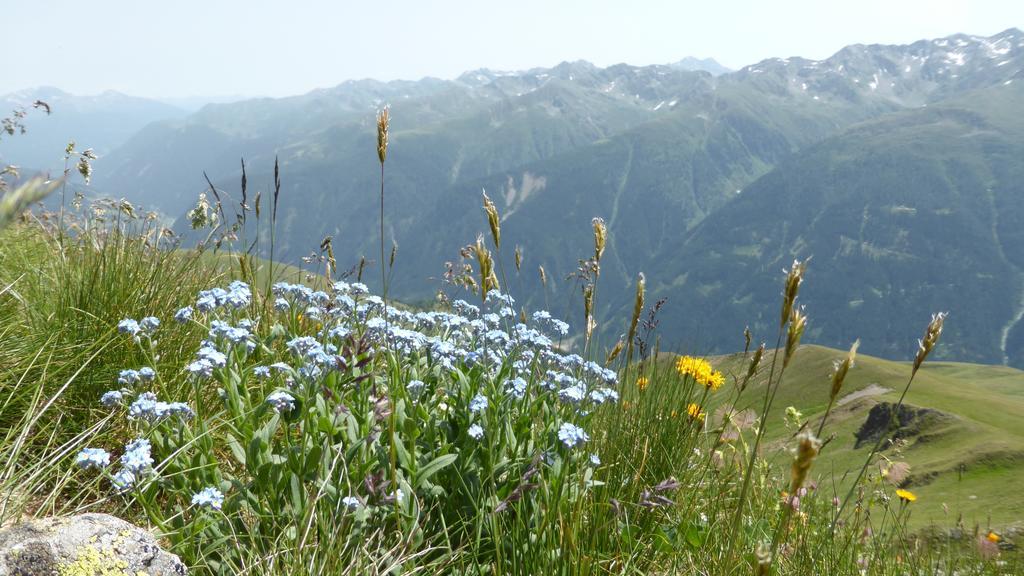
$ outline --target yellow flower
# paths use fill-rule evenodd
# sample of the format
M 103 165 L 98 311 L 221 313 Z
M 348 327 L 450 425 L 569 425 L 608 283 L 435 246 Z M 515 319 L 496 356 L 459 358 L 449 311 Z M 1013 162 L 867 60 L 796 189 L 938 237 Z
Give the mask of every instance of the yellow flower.
M 999 543 L 1002 539 L 999 535 L 992 531 L 989 531 L 986 537 L 987 540 L 993 543 Z
M 724 377 L 722 373 L 713 369 L 713 367 L 706 360 L 689 356 L 681 356 L 676 363 L 676 369 L 679 374 L 683 376 L 690 376 L 698 383 L 713 391 L 719 388 L 724 382 Z
M 643 376 L 638 377 L 636 382 L 637 388 L 641 391 L 645 390 L 649 383 L 649 378 Z
M 902 500 L 906 502 L 913 502 L 917 500 L 916 495 L 911 492 L 907 490 L 901 489 L 896 490 L 896 495 Z
M 687 414 L 692 418 L 700 421 L 704 420 L 706 415 L 704 411 L 695 403 L 690 403 L 687 408 Z

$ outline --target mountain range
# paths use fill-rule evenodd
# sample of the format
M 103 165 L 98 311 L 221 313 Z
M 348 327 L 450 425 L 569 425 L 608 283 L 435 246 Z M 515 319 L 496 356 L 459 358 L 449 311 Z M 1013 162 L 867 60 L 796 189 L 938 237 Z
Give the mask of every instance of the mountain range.
M 30 108 L 35 101 L 42 101 L 50 106 L 50 114 L 35 109 L 24 121 L 28 131 L 16 137 L 0 139 L 0 162 L 13 163 L 27 169 L 42 170 L 62 169 L 64 151 L 70 140 L 75 140 L 79 150 L 91 148 L 99 155 L 105 156 L 122 144 L 143 127 L 152 122 L 181 118 L 187 114 L 185 110 L 156 100 L 129 96 L 115 91 L 108 91 L 92 96 L 77 96 L 52 87 L 41 87 L 0 96 L 0 116 L 7 116 L 13 109 Z
M 1013 28 L 989 37 L 958 35 L 904 45 L 850 45 L 825 60 L 774 58 L 731 72 L 687 60 L 664 66 L 597 66 L 581 61 L 518 72 L 474 70 L 452 80 L 352 81 L 299 96 L 208 105 L 194 113 L 158 119 L 141 127 L 97 163 L 94 188 L 176 216 L 182 216 L 205 187 L 204 170 L 224 196 L 237 200 L 241 158 L 245 158 L 251 194 L 270 191 L 274 158 L 280 158 L 282 182 L 276 257 L 295 263 L 330 234 L 342 268 L 376 252 L 378 191 L 374 112 L 386 104 L 392 108 L 391 147 L 386 165 L 388 235 L 398 246 L 392 293 L 407 301 L 427 301 L 440 287 L 445 264 L 485 229 L 480 192 L 485 189 L 502 214 L 504 269 L 512 272 L 512 246 L 523 246 L 524 270 L 509 289 L 531 307 L 547 306 L 581 326 L 582 305 L 568 277 L 591 251 L 590 220 L 602 216 L 610 229 L 597 298 L 602 343 L 612 344 L 624 328 L 638 272 L 648 277 L 648 303 L 665 298 L 659 329 L 665 342 L 713 353 L 741 348 L 748 324 L 758 339 L 774 339 L 782 270 L 795 259 L 813 256 L 801 298 L 811 318 L 806 340 L 840 348 L 861 337 L 864 352 L 888 358 L 908 358 L 931 312 L 951 311 L 938 357 L 1024 366 L 1024 183 L 1024 33 Z M 541 285 L 537 267 L 547 270 L 548 286 Z M 188 234 L 185 218 L 178 218 L 177 231 Z

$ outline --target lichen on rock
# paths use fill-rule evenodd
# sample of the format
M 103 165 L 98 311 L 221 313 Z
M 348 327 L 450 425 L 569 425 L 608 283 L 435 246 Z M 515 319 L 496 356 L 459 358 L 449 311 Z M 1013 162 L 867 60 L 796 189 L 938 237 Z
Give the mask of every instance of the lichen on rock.
M 162 550 L 150 533 L 115 517 L 104 514 L 83 514 L 66 518 L 50 518 L 26 521 L 0 530 L 0 576 L 44 575 L 49 576 L 181 576 L 187 574 L 187 570 L 177 557 Z

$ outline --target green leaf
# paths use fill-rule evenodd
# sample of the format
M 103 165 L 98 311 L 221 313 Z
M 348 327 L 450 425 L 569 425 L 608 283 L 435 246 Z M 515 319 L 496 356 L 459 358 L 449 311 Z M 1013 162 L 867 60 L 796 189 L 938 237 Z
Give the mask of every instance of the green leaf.
M 438 457 L 421 468 L 418 473 L 416 479 L 416 487 L 420 488 L 434 475 L 446 467 L 452 464 L 457 458 L 458 454 L 447 454 Z
M 240 465 L 245 466 L 247 461 L 246 454 L 244 449 L 241 444 L 235 436 L 229 434 L 227 437 L 227 441 L 229 449 L 236 460 Z

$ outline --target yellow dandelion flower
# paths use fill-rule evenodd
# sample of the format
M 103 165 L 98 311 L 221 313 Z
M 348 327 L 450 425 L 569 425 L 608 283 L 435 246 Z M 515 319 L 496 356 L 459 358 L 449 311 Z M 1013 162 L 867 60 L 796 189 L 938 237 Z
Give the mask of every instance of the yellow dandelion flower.
M 649 383 L 649 378 L 643 376 L 638 377 L 636 382 L 637 388 L 641 391 L 645 390 Z
M 722 373 L 715 370 L 706 360 L 689 356 L 681 356 L 676 363 L 676 370 L 680 375 L 692 377 L 698 383 L 711 390 L 717 390 L 724 382 L 724 377 Z
M 902 500 L 906 502 L 913 502 L 917 500 L 916 495 L 911 492 L 907 490 L 901 489 L 896 490 L 896 495 Z
M 704 420 L 706 415 L 699 405 L 695 403 L 690 403 L 687 408 L 687 414 L 692 418 L 700 421 Z
M 986 534 L 986 539 L 991 542 L 998 544 L 1002 539 L 998 534 L 993 531 L 989 531 L 987 535 Z

